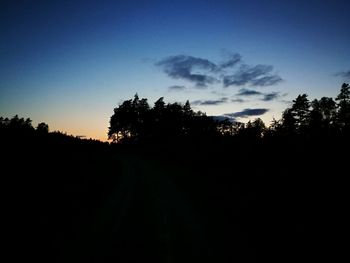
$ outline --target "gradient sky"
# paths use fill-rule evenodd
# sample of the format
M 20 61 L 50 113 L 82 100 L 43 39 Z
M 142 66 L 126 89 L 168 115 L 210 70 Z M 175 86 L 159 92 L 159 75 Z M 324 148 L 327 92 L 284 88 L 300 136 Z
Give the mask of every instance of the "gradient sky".
M 298 94 L 307 93 L 310 99 L 326 96 L 336 97 L 342 83 L 350 81 L 350 0 L 292 1 L 173 1 L 72 1 L 37 1 L 33 0 L 23 1 L 1 1 L 0 8 L 0 116 L 11 117 L 17 114 L 22 117 L 30 117 L 35 125 L 42 120 L 50 125 L 50 129 L 105 140 L 110 117 L 115 107 L 124 100 L 129 99 L 137 92 L 139 96 L 148 98 L 151 105 L 162 95 L 167 102 L 185 102 L 188 98 L 194 109 L 203 111 L 210 115 L 230 114 L 237 117 L 247 114 L 252 118 L 261 117 L 268 125 L 273 117 L 279 118 L 281 113 Z M 250 118 L 240 118 L 242 122 Z M 239 59 L 233 64 L 234 57 Z

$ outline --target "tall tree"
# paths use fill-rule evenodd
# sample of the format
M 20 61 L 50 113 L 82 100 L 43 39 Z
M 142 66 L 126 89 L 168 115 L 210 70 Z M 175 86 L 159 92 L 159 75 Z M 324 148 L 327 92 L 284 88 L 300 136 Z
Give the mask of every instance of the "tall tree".
M 300 134 L 304 133 L 309 123 L 310 103 L 308 99 L 307 98 L 307 94 L 301 94 L 303 95 L 298 95 L 298 97 L 294 100 L 293 101 L 292 107 L 288 108 L 283 112 L 282 117 L 282 130 L 287 134 Z
M 111 116 L 109 129 L 108 134 L 109 139 L 111 139 L 118 142 L 122 140 L 126 140 L 132 137 L 133 136 L 133 132 L 132 125 L 136 116 L 134 116 L 132 100 L 126 100 L 118 107 L 114 109 L 114 114 Z
M 285 135 L 291 135 L 296 133 L 297 129 L 297 121 L 291 108 L 287 108 L 282 114 L 282 117 L 281 126 L 280 126 L 275 127 L 281 131 L 279 132 Z
M 344 83 L 341 88 L 340 93 L 336 98 L 338 111 L 337 110 L 337 115 L 336 120 L 337 124 L 340 128 L 341 129 L 345 131 L 349 131 L 350 127 L 350 85 L 345 83 Z
M 298 95 L 298 96 L 294 101 L 293 99 L 293 104 L 291 108 L 293 114 L 296 120 L 297 130 L 301 131 L 308 125 L 309 121 L 310 103 L 308 99 L 308 95 L 306 94 L 301 94 L 303 95 Z

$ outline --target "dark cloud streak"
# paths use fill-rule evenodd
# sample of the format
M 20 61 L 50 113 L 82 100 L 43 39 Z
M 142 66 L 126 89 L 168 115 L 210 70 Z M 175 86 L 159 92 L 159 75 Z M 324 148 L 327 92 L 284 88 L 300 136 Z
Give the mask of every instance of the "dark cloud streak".
M 245 88 L 241 89 L 240 89 L 236 96 L 242 97 L 244 96 L 248 97 L 253 96 L 264 96 L 260 99 L 263 101 L 271 101 L 280 98 L 281 96 L 279 92 L 277 92 L 263 93 L 255 90 L 247 89 L 243 89 Z
M 233 67 L 242 61 L 242 58 L 240 54 L 236 53 L 230 53 L 227 57 L 225 61 L 219 65 L 219 68 L 222 69 L 229 68 Z
M 263 96 L 262 101 L 271 101 L 279 98 L 280 97 L 280 93 L 278 92 L 273 92 L 265 94 L 264 93 L 264 98 Z
M 182 79 L 187 80 L 194 83 L 197 88 L 207 87 L 207 85 L 220 81 L 211 75 L 218 70 L 218 66 L 214 63 L 206 59 L 198 58 L 190 56 L 180 55 L 168 57 L 156 63 L 157 66 L 161 67 L 166 74 L 170 77 L 176 79 Z M 196 70 L 200 70 L 204 73 L 192 73 Z
M 184 86 L 174 85 L 167 88 L 171 91 L 182 91 L 186 89 L 186 87 Z
M 193 105 L 197 105 L 195 106 L 199 105 L 204 106 L 215 105 L 219 105 L 224 103 L 228 101 L 228 98 L 224 97 L 216 100 L 197 100 L 190 103 Z
M 269 86 L 277 84 L 282 81 L 281 77 L 275 74 L 270 74 L 273 70 L 273 66 L 269 65 L 258 65 L 254 66 L 242 65 L 237 72 L 232 75 L 227 75 L 223 77 L 223 81 L 224 87 L 249 85 L 254 86 Z
M 261 95 L 264 94 L 258 91 L 247 89 L 240 89 L 237 95 L 238 96 L 248 96 Z
M 276 75 L 269 75 L 271 76 L 266 76 L 252 81 L 252 85 L 255 86 L 262 86 L 260 87 L 266 86 L 270 86 L 275 85 L 279 83 L 283 80 L 280 76 Z
M 345 79 L 350 80 L 350 70 L 346 71 L 345 71 L 337 73 L 336 76 L 339 76 Z
M 231 102 L 236 103 L 241 103 L 245 102 L 245 100 L 238 98 L 235 98 L 231 99 Z
M 259 116 L 264 114 L 269 111 L 269 109 L 263 108 L 257 108 L 251 109 L 253 108 L 246 108 L 248 109 L 244 109 L 243 111 L 231 113 L 225 114 L 224 115 L 235 118 L 246 118 L 252 116 Z

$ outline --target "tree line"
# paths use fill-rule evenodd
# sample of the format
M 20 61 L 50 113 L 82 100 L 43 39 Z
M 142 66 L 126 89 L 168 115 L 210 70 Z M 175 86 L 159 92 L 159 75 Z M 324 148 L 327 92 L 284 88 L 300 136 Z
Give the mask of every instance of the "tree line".
M 163 96 L 156 101 L 152 109 L 145 98 L 140 99 L 136 93 L 133 99 L 124 101 L 120 106 L 114 109 L 114 113 L 110 120 L 110 124 L 108 137 L 115 142 L 129 142 L 142 141 L 150 139 L 182 138 L 200 136 L 215 136 L 217 132 L 216 122 L 200 111 L 196 112 L 192 110 L 188 101 L 183 105 L 177 102 L 165 104 Z
M 39 134 L 47 134 L 49 131 L 49 127 L 47 123 L 42 122 L 37 125 L 35 129 L 32 124 L 32 120 L 29 118 L 23 119 L 25 118 L 20 118 L 18 117 L 20 116 L 16 115 L 15 116 L 11 118 L 12 119 L 0 117 L 0 131 L 3 135 L 8 134 L 16 134 L 21 135 L 38 133 Z
M 345 83 L 341 87 L 340 92 L 336 98 L 324 97 L 310 101 L 307 94 L 302 94 L 293 100 L 292 106 L 283 111 L 281 120 L 273 120 L 271 125 L 267 126 L 260 118 L 247 122 L 246 124 L 228 119 L 220 120 L 211 117 L 200 111 L 197 112 L 193 111 L 188 100 L 184 105 L 176 102 L 165 104 L 163 96 L 155 102 L 153 107 L 150 107 L 146 98 L 140 99 L 137 93 L 133 99 L 126 100 L 114 109 L 114 113 L 110 119 L 110 124 L 108 134 L 108 138 L 115 142 L 136 142 L 164 140 L 202 138 L 206 139 L 216 137 L 242 137 L 246 138 L 281 137 L 294 137 L 301 136 L 305 137 L 316 136 L 342 136 L 349 135 L 350 131 L 350 85 Z
M 260 118 L 244 123 L 227 119 L 219 120 L 200 111 L 194 111 L 187 100 L 185 104 L 176 103 L 165 103 L 163 97 L 159 98 L 151 108 L 146 98 L 140 99 L 137 93 L 133 99 L 126 100 L 116 107 L 110 119 L 110 125 L 108 129 L 108 137 L 112 142 L 125 143 L 159 142 L 174 141 L 209 140 L 215 138 L 242 138 L 250 139 L 273 138 L 324 137 L 339 137 L 344 136 L 349 137 L 350 133 L 350 84 L 344 83 L 335 99 L 328 97 L 324 97 L 310 101 L 307 94 L 298 95 L 292 102 L 291 106 L 283 111 L 281 119 L 274 119 L 268 127 Z M 15 115 L 12 119 L 0 117 L 0 133 L 2 138 L 16 138 L 20 140 L 29 136 L 50 134 L 51 137 L 61 138 L 63 140 L 79 140 L 60 132 L 49 133 L 49 126 L 42 121 L 34 129 L 31 118 L 24 119 Z
M 34 144 L 38 145 L 49 142 L 51 146 L 56 145 L 68 145 L 72 146 L 87 145 L 101 145 L 105 144 L 98 140 L 90 139 L 83 139 L 79 137 L 67 134 L 63 132 L 59 131 L 54 131 L 50 132 L 49 125 L 44 122 L 40 122 L 34 127 L 30 118 L 24 118 L 17 115 L 11 118 L 0 117 L 0 141 L 2 146 L 12 146 L 21 144 L 22 145 L 27 145 Z

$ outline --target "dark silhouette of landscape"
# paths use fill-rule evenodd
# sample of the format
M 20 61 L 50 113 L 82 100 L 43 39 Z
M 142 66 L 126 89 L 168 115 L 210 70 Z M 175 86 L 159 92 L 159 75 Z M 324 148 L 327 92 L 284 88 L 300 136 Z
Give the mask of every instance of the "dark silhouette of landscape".
M 14 248 L 12 260 L 35 259 L 35 262 L 286 262 L 315 261 L 316 257 L 334 259 L 334 250 L 335 234 L 343 231 L 337 228 L 347 209 L 347 184 L 350 138 L 350 86 L 344 82 L 336 99 L 325 97 L 311 101 L 306 94 L 299 95 L 283 113 L 282 118 L 267 125 L 259 118 L 244 124 L 233 118 L 219 119 L 192 110 L 190 103 L 166 103 L 162 97 L 150 106 L 145 98 L 140 99 L 137 95 L 116 107 L 110 119 L 108 135 L 111 143 L 71 136 L 61 132 L 50 132 L 48 124 L 42 122 L 33 128 L 31 120 L 18 117 L 0 118 L 0 136 L 2 156 L 2 178 L 4 191 L 6 247 Z

